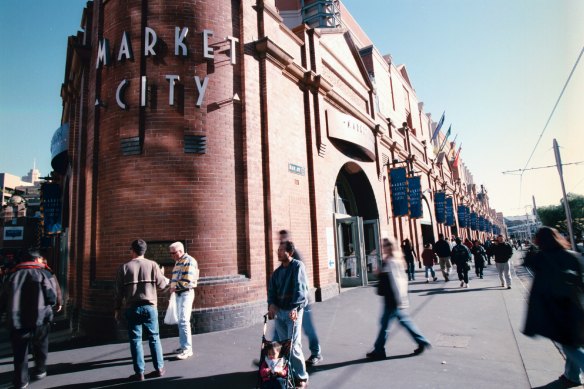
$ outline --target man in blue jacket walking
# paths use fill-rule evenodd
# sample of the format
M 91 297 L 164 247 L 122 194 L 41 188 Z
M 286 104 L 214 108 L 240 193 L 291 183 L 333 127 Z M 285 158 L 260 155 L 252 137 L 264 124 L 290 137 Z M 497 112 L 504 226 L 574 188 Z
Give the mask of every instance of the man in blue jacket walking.
M 279 245 L 278 252 L 278 258 L 281 264 L 274 272 L 270 278 L 268 290 L 268 319 L 275 319 L 276 337 L 280 340 L 291 339 L 292 347 L 290 359 L 297 388 L 306 388 L 308 379 L 301 342 L 301 333 L 303 313 L 308 301 L 308 290 L 307 279 L 304 264 L 300 261 L 293 259 L 294 245 L 290 240 Z

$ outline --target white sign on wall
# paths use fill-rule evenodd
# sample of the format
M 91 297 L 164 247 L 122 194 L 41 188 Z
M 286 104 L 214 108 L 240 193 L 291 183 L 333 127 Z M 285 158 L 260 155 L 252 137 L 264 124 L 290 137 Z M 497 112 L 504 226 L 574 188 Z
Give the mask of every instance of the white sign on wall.
M 350 115 L 342 113 L 333 109 L 327 110 L 328 126 L 328 136 L 337 139 L 350 143 L 356 146 L 370 158 L 373 160 L 375 159 L 375 136 L 371 128 L 364 123 Z
M 327 247 L 327 257 L 328 269 L 334 269 L 335 267 L 335 246 L 334 231 L 332 227 L 327 227 L 326 229 Z

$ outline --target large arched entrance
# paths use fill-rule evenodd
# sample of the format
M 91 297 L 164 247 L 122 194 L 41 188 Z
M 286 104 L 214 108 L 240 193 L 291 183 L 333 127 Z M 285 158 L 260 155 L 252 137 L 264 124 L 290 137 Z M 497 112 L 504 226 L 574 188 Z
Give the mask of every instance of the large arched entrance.
M 333 199 L 336 251 L 336 264 L 339 283 L 341 287 L 361 286 L 377 279 L 377 272 L 381 265 L 379 234 L 379 215 L 375 198 L 372 188 L 365 174 L 356 163 L 347 163 L 339 172 L 334 188 Z

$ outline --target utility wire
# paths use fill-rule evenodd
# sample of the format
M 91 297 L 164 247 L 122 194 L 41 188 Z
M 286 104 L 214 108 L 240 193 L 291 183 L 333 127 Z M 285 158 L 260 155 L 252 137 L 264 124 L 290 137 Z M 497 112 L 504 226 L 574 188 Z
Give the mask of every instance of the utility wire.
M 547 121 L 540 135 L 528 160 L 523 169 L 525 171 L 535 152 L 537 147 L 551 120 L 560 101 L 568 85 L 581 58 L 584 53 L 584 47 L 583 47 L 577 59 L 567 80 L 557 100 Z M 523 173 L 520 174 L 523 175 Z
M 537 167 L 526 169 L 520 169 L 508 171 L 503 171 L 502 174 L 506 174 L 518 172 L 523 172 L 532 170 L 536 170 L 550 168 L 558 166 L 554 164 L 554 165 L 543 166 L 541 167 Z M 577 165 L 584 163 L 584 161 L 578 161 L 580 162 L 566 163 L 562 164 L 562 166 Z

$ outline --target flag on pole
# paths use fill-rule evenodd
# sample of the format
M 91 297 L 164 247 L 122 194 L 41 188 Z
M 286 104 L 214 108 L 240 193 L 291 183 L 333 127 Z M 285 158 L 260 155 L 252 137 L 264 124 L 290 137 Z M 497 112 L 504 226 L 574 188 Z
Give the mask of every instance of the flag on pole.
M 444 111 L 436 127 L 432 136 L 431 141 L 432 142 L 436 139 L 441 128 L 444 122 L 445 118 L 445 111 Z
M 447 131 L 444 139 L 438 151 L 439 154 L 441 150 L 442 151 L 447 141 L 447 140 L 451 133 L 451 126 L 450 124 L 448 131 Z
M 459 157 L 462 145 L 462 142 L 461 145 L 460 145 L 453 162 L 453 167 L 458 167 Z

